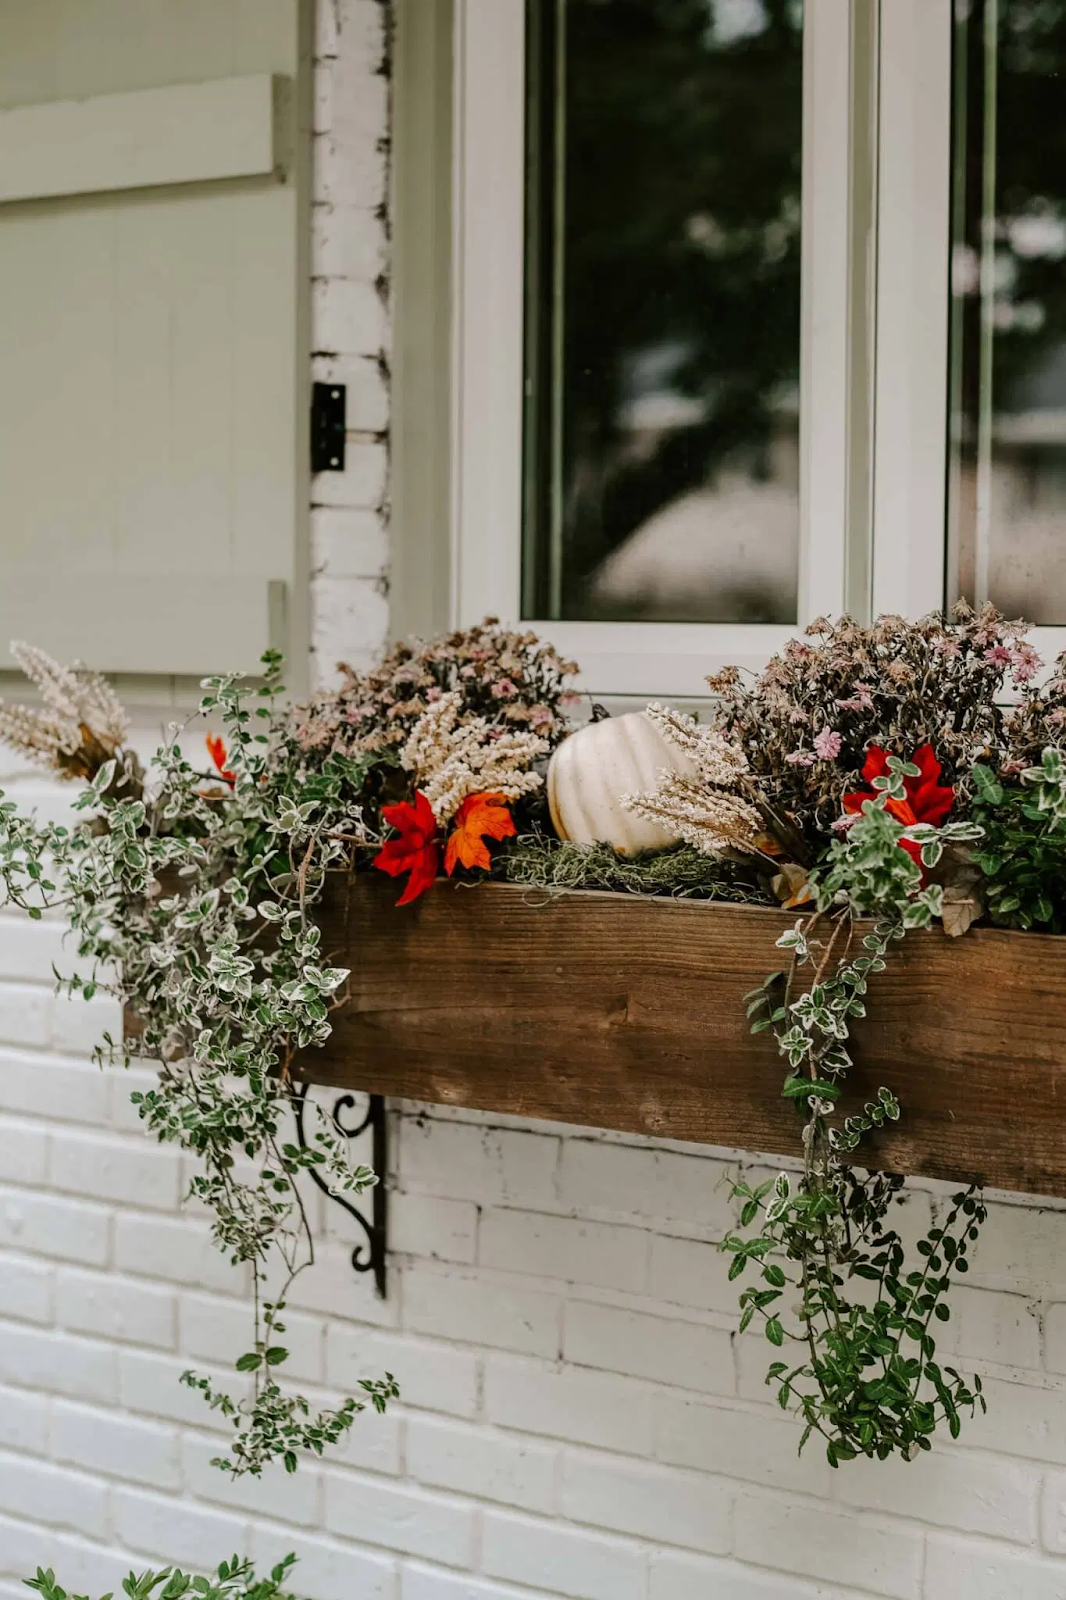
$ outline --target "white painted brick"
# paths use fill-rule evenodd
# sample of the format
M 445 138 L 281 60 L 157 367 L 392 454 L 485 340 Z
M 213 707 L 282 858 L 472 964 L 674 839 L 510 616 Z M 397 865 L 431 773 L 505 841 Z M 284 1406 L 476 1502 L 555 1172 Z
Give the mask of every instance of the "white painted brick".
M 695 1323 L 644 1314 L 578 1300 L 566 1305 L 563 1352 L 565 1359 L 576 1364 L 618 1372 L 705 1393 L 732 1395 L 736 1387 L 730 1335 L 724 1330 Z
M 313 285 L 312 304 L 314 350 L 321 353 L 372 356 L 382 348 L 386 334 L 385 309 L 374 285 L 346 279 L 317 279 Z
M 321 1237 L 316 1244 L 316 1263 L 313 1269 L 302 1274 L 287 1297 L 287 1303 L 295 1309 L 320 1313 L 352 1323 L 365 1324 L 368 1328 L 394 1328 L 399 1324 L 404 1270 L 401 1264 L 389 1261 L 389 1295 L 384 1301 L 377 1295 L 372 1273 L 354 1273 L 351 1263 L 352 1248 L 358 1243 L 365 1246 L 365 1237 L 358 1232 L 356 1223 L 350 1222 L 351 1231 L 343 1238 L 332 1236 Z
M 407 1469 L 412 1477 L 427 1485 L 532 1511 L 548 1512 L 553 1508 L 557 1450 L 529 1440 L 416 1415 L 408 1420 L 406 1449 Z
M 48 1431 L 51 1403 L 47 1396 L 30 1393 L 17 1388 L 0 1388 L 0 1446 L 10 1447 L 26 1453 L 42 1455 L 48 1451 Z
M 489 1420 L 502 1426 L 541 1435 L 641 1455 L 650 1454 L 657 1397 L 649 1387 L 617 1376 L 577 1369 L 563 1369 L 492 1355 L 487 1359 L 485 1379 L 485 1408 Z
M 985 1377 L 984 1388 L 988 1409 L 987 1415 L 977 1414 L 973 1421 L 963 1420 L 963 1439 L 985 1449 L 1066 1466 L 1066 1390 L 1037 1384 L 1010 1383 L 994 1377 Z
M 558 1296 L 505 1284 L 460 1269 L 419 1264 L 405 1274 L 405 1323 L 412 1331 L 433 1336 L 473 1342 L 527 1354 L 550 1356 L 558 1355 L 560 1303 Z
M 302 1600 L 398 1600 L 398 1565 L 395 1558 L 360 1549 L 354 1545 L 323 1538 L 313 1538 L 302 1532 L 297 1538 L 288 1530 L 256 1522 L 252 1529 L 252 1552 L 260 1573 L 268 1571 L 295 1548 L 299 1558 L 292 1582 Z
M 389 462 L 387 448 L 383 442 L 348 440 L 344 472 L 323 472 L 314 477 L 312 485 L 312 506 L 316 510 L 322 507 L 376 511 L 382 504 L 387 488 Z M 348 614 L 356 623 L 374 620 L 376 631 L 352 631 L 344 643 L 344 657 L 360 650 L 378 651 L 387 633 L 387 613 L 381 626 L 376 618 L 362 617 L 354 610 L 351 595 L 335 577 L 328 583 L 318 583 L 312 596 L 314 651 L 321 654 L 324 648 L 322 632 L 336 613 Z M 364 585 L 370 594 L 376 592 L 372 585 Z
M 95 1401 L 102 1404 L 113 1403 L 117 1398 L 117 1352 L 108 1345 L 60 1333 L 6 1323 L 0 1325 L 0 1382 L 43 1390 L 51 1393 Z
M 399 1477 L 403 1470 L 403 1448 L 407 1421 L 393 1402 L 383 1415 L 369 1406 L 357 1418 L 353 1426 L 338 1443 L 330 1448 L 328 1459 L 332 1464 L 349 1466 L 358 1470 Z M 343 1394 L 359 1397 L 358 1387 L 354 1385 L 344 1387 Z
M 66 937 L 67 930 L 64 923 L 47 919 L 35 922 L 26 917 L 0 917 L 0 970 L 5 980 L 37 982 L 50 985 L 54 983 L 54 968 L 68 973 L 76 963 L 75 940 Z
M 341 203 L 318 204 L 314 209 L 315 239 L 313 268 L 315 279 L 344 278 L 372 285 L 387 268 L 386 241 L 381 224 L 371 208 Z M 385 409 L 378 412 L 374 426 L 384 428 L 388 423 L 387 399 Z M 350 428 L 368 425 L 356 420 L 349 404 L 347 418 Z
M 737 1490 L 724 1480 L 615 1457 L 568 1451 L 564 1457 L 560 1509 L 569 1520 L 711 1554 L 729 1552 L 732 1542 L 732 1509 Z
M 478 1261 L 490 1267 L 557 1278 L 572 1283 L 610 1288 L 640 1294 L 647 1288 L 649 1236 L 643 1230 L 516 1210 L 488 1209 L 481 1218 L 478 1245 Z
M 1040 1473 L 1018 1463 L 957 1448 L 948 1452 L 936 1450 L 909 1463 L 896 1456 L 885 1462 L 857 1460 L 838 1473 L 835 1486 L 839 1500 L 847 1505 L 897 1515 L 906 1519 L 1027 1543 L 1036 1541 Z
M 306 1527 L 316 1524 L 320 1516 L 320 1475 L 310 1459 L 301 1460 L 297 1473 L 291 1475 L 280 1469 L 268 1469 L 261 1478 L 245 1477 L 234 1479 L 210 1463 L 220 1454 L 218 1439 L 186 1433 L 181 1440 L 180 1454 L 185 1483 L 191 1494 L 200 1500 L 219 1503 L 235 1510 Z
M 176 1341 L 176 1297 L 170 1289 L 162 1286 L 69 1268 L 60 1268 L 56 1279 L 56 1321 L 62 1326 L 74 1331 L 95 1335 L 120 1342 L 149 1345 L 163 1349 L 174 1349 Z
M 222 1557 L 219 1552 L 246 1554 L 249 1542 L 247 1519 L 199 1505 L 116 1486 L 112 1501 L 113 1526 L 118 1537 L 128 1549 L 153 1560 L 177 1563 L 195 1569 L 217 1564 Z
M 180 1189 L 180 1159 L 177 1150 L 159 1148 L 143 1137 L 137 1140 L 102 1134 L 57 1130 L 52 1135 L 50 1181 L 53 1187 L 62 1191 L 154 1210 L 172 1211 L 177 1208 Z
M 467 1574 L 444 1571 L 405 1561 L 401 1577 L 402 1600 L 528 1600 L 535 1595 L 543 1596 L 544 1590 L 534 1591 L 524 1587 L 520 1588 Z
M 53 1319 L 55 1295 L 54 1269 L 44 1263 L 25 1257 L 3 1254 L 0 1258 L 0 1316 L 48 1325 Z
M 389 1207 L 390 1250 L 398 1254 L 406 1253 L 431 1259 L 472 1265 L 477 1251 L 478 1209 L 473 1203 L 400 1192 L 390 1196 Z
M 344 577 L 376 579 L 387 566 L 387 549 L 381 517 L 374 510 L 320 507 L 312 515 L 313 561 L 318 572 L 327 578 Z
M 391 1372 L 399 1383 L 403 1405 L 463 1417 L 473 1417 L 478 1407 L 478 1362 L 472 1351 L 404 1336 L 394 1336 L 332 1323 L 327 1328 L 327 1375 L 329 1383 L 348 1390 L 362 1378 Z
M 845 1596 L 835 1589 L 809 1585 L 790 1576 L 786 1578 L 755 1571 L 734 1563 L 708 1559 L 667 1551 L 654 1551 L 650 1563 L 649 1600 L 780 1600 L 838 1600 L 845 1600 Z M 850 1588 L 846 1593 L 855 1600 L 856 1591 Z M 935 1600 L 947 1600 L 938 1595 Z
M 965 1540 L 954 1537 L 934 1536 L 928 1540 L 925 1571 L 925 1594 L 929 1600 L 1062 1600 L 1066 1593 L 1066 1564 L 1010 1548 L 999 1543 Z
M 580 1600 L 643 1600 L 646 1590 L 646 1562 L 638 1547 L 619 1540 L 546 1522 L 488 1511 L 484 1519 L 482 1564 L 487 1574 Z
M 471 1200 L 484 1204 L 555 1208 L 555 1176 L 560 1142 L 558 1138 L 466 1123 L 404 1118 L 399 1143 L 399 1172 L 403 1187 L 433 1194 Z
M 189 1367 L 186 1360 L 165 1357 L 151 1352 L 121 1348 L 118 1352 L 119 1396 L 122 1407 L 133 1412 L 189 1426 L 229 1432 L 229 1425 L 206 1406 L 202 1396 L 180 1382 L 181 1374 Z M 239 1391 L 234 1370 L 221 1372 L 216 1369 L 198 1368 L 200 1372 L 207 1373 L 228 1390 Z
M 6 984 L 0 985 L 0 1042 L 10 1045 L 45 1046 L 50 1040 L 52 1026 L 53 996 L 49 988 Z
M 81 995 L 71 996 L 59 995 L 53 1001 L 51 1041 L 59 1051 L 75 1055 L 91 1056 L 106 1034 L 117 1040 L 121 1037 L 122 1023 L 121 1009 L 116 1001 L 100 995 L 87 1002 Z
M 950 1321 L 935 1327 L 935 1335 L 941 1355 L 950 1352 L 966 1363 L 1010 1365 L 1037 1372 L 1041 1365 L 1041 1337 L 1038 1307 L 1033 1301 L 1022 1296 L 954 1283 L 948 1300 Z
M 474 1556 L 475 1510 L 460 1500 L 429 1493 L 413 1486 L 403 1487 L 356 1475 L 329 1471 L 325 1472 L 325 1528 L 333 1534 L 459 1567 L 469 1566 Z
M 736 1509 L 735 1554 L 742 1560 L 794 1574 L 848 1585 L 896 1600 L 918 1600 L 922 1588 L 923 1535 L 898 1525 L 872 1522 L 853 1513 L 832 1511 L 806 1503 L 774 1499 L 749 1493 L 739 1497 Z
M 801 1458 L 797 1453 L 802 1427 L 776 1410 L 732 1409 L 668 1393 L 663 1395 L 656 1406 L 656 1428 L 655 1457 L 668 1463 L 721 1474 L 761 1485 L 800 1489 L 815 1495 L 829 1495 L 834 1473 L 814 1443 L 809 1444 Z
M 967 1284 L 1040 1295 L 1048 1280 L 1048 1263 L 1056 1260 L 1061 1250 L 1066 1216 L 1057 1208 L 1034 1208 L 1012 1204 L 992 1206 L 973 1253 Z
M 180 1487 L 181 1479 L 178 1437 L 175 1429 L 58 1400 L 53 1407 L 51 1434 L 52 1450 L 58 1460 L 115 1478 L 163 1489 Z
M 1066 1304 L 1056 1304 L 1049 1307 L 1045 1315 L 1044 1333 L 1045 1341 L 1045 1363 L 1049 1371 L 1056 1373 L 1066 1373 Z
M 352 640 L 366 639 L 382 645 L 386 640 L 388 626 L 388 605 L 386 596 L 374 581 L 364 579 L 331 579 L 328 584 L 318 585 L 312 598 L 316 643 L 316 660 L 320 676 L 330 676 L 341 661 L 358 668 L 359 662 L 353 659 Z
M 1049 1472 L 1043 1487 L 1041 1516 L 1044 1546 L 1047 1550 L 1060 1554 L 1066 1554 L 1066 1474 L 1059 1472 Z M 998 1532 L 993 1525 L 979 1530 L 992 1536 Z
M 661 1150 L 573 1139 L 564 1141 L 559 1169 L 559 1199 L 566 1209 L 618 1217 L 656 1219 L 691 1237 L 721 1237 L 733 1223 L 728 1189 L 720 1183 L 726 1164 L 706 1157 L 687 1156 Z
M 186 1293 L 179 1300 L 179 1347 L 185 1353 L 198 1359 L 230 1366 L 249 1348 L 251 1339 L 251 1319 L 249 1306 L 240 1301 Z M 290 1352 L 286 1370 L 294 1380 L 321 1382 L 324 1368 L 324 1326 L 321 1320 L 287 1310 L 282 1317 L 285 1330 L 275 1341 Z
M 110 1097 L 107 1120 L 110 1126 L 117 1131 L 132 1134 L 142 1140 L 153 1138 L 140 1115 L 138 1107 L 132 1103 L 131 1097 L 134 1092 L 144 1093 L 156 1088 L 158 1084 L 158 1076 L 152 1064 L 134 1065 L 123 1071 L 105 1071 L 102 1077 L 110 1092 Z
M 62 1470 L 49 1463 L 33 1461 L 20 1456 L 0 1454 L 0 1501 L 6 1513 L 101 1538 L 107 1531 L 108 1491 L 106 1485 L 82 1474 Z
M 664 1235 L 654 1235 L 651 1240 L 650 1294 L 660 1301 L 731 1315 L 737 1314 L 739 1285 L 728 1281 L 730 1259 L 712 1242 L 695 1241 Z
M 72 1122 L 100 1125 L 107 1119 L 109 1096 L 108 1076 L 89 1062 L 67 1061 L 42 1055 L 18 1054 L 9 1050 L 0 1051 L 0 1107 L 6 1110 Z
M 338 134 L 331 132 L 315 136 L 313 143 L 313 157 L 319 181 L 315 198 L 321 203 L 363 211 L 372 210 L 381 204 L 385 194 L 386 166 L 383 154 L 368 141 L 361 141 L 353 159 L 348 159 L 348 151 L 340 152 Z M 313 348 L 322 348 L 321 340 L 316 337 Z
M 45 1193 L 32 1193 L 9 1190 L 0 1192 L 0 1245 L 57 1258 L 103 1266 L 108 1258 L 111 1218 L 103 1208 L 86 1203 L 57 1198 Z
M 27 1523 L 18 1525 L 0 1518 L 0 1573 L 8 1566 L 13 1574 L 23 1575 L 39 1566 L 51 1566 L 62 1572 L 64 1581 L 83 1594 L 99 1595 L 104 1591 L 117 1592 L 121 1582 L 130 1569 L 128 1557 L 74 1534 L 57 1532 Z
M 47 1180 L 49 1136 L 44 1129 L 31 1123 L 3 1117 L 0 1121 L 0 1182 L 15 1185 L 41 1185 Z
M 249 1277 L 244 1269 L 233 1267 L 214 1246 L 207 1227 L 196 1219 L 187 1217 L 178 1219 L 122 1213 L 115 1220 L 115 1265 L 122 1271 L 179 1284 L 218 1290 L 240 1295 L 247 1291 Z

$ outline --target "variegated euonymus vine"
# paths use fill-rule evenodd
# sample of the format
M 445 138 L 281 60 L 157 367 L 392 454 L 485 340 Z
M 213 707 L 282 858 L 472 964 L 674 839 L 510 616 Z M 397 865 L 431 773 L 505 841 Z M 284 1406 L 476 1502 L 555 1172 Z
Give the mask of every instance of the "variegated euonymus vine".
M 143 1025 L 138 1040 L 104 1039 L 99 1058 L 127 1065 L 136 1054 L 161 1062 L 157 1087 L 132 1096 L 150 1130 L 198 1158 L 189 1193 L 209 1209 L 217 1246 L 250 1273 L 254 1294 L 254 1339 L 235 1365 L 248 1377 L 248 1392 L 236 1396 L 191 1372 L 184 1379 L 235 1426 L 228 1453 L 216 1463 L 233 1474 L 258 1473 L 275 1458 L 294 1471 L 300 1448 L 318 1452 L 341 1436 L 368 1401 L 380 1410 L 397 1391 L 391 1376 L 362 1382 L 360 1397 L 316 1412 L 305 1396 L 282 1389 L 286 1300 L 294 1279 L 314 1258 L 313 1236 L 297 1179 L 313 1165 L 336 1190 L 358 1193 L 376 1180 L 369 1168 L 351 1165 L 344 1145 L 324 1116 L 303 1149 L 290 1134 L 295 1052 L 324 1041 L 347 971 L 324 965 L 320 934 L 310 915 L 329 869 L 346 867 L 353 841 L 366 842 L 357 800 L 373 761 L 332 756 L 312 767 L 286 732 L 276 708 L 280 659 L 270 656 L 262 685 L 252 691 L 233 678 L 206 680 L 201 709 L 222 718 L 227 751 L 224 782 L 191 766 L 174 736 L 159 752 L 147 778 L 126 749 L 101 763 L 73 806 L 81 818 L 69 827 L 22 816 L 12 802 L 0 799 L 0 876 L 7 900 L 33 918 L 59 911 L 71 922 L 80 970 L 62 984 L 91 998 L 99 987 L 115 994 Z
M 935 868 L 947 844 L 963 845 L 982 836 L 974 823 L 904 825 L 892 815 L 889 802 L 904 800 L 903 780 L 919 769 L 890 756 L 887 776 L 873 780 L 878 793 L 831 846 L 826 866 L 816 877 L 816 913 L 777 941 L 792 954 L 790 971 L 775 973 L 747 998 L 754 1033 L 772 1030 L 788 1066 L 783 1092 L 803 1112 L 803 1167 L 796 1179 L 785 1173 L 756 1187 L 737 1182 L 741 1231 L 724 1240 L 733 1280 L 753 1269 L 760 1282 L 741 1291 L 742 1331 L 758 1317 L 772 1346 L 796 1350 L 793 1359 L 774 1361 L 767 1374 L 783 1409 L 798 1411 L 805 1423 L 800 1448 L 814 1432 L 823 1436 L 830 1465 L 862 1455 L 885 1458 L 896 1451 L 908 1458 L 929 1447 L 929 1436 L 943 1419 L 956 1437 L 962 1412 L 985 1406 L 978 1377 L 968 1384 L 954 1368 L 937 1363 L 933 1328 L 950 1315 L 945 1299 L 951 1272 L 966 1272 L 968 1249 L 986 1215 L 980 1196 L 972 1190 L 955 1195 L 945 1219 L 917 1244 L 918 1260 L 909 1270 L 900 1236 L 889 1224 L 889 1211 L 904 1181 L 893 1175 L 857 1172 L 850 1163 L 866 1134 L 899 1117 L 901 1107 L 887 1086 L 858 1112 L 836 1122 L 836 1107 L 851 1060 L 847 1046 L 852 1022 L 863 1016 L 866 984 L 884 969 L 891 945 L 913 928 L 925 928 L 940 911 L 941 888 L 924 882 L 924 869 Z M 804 993 L 793 994 L 804 968 L 814 970 Z M 922 865 L 900 844 L 913 840 Z

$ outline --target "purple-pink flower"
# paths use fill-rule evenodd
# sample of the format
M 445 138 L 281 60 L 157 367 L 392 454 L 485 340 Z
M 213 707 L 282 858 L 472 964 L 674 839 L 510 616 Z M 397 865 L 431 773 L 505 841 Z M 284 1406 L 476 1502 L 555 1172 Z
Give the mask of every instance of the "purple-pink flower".
M 1003 667 L 1008 667 L 1013 665 L 1014 652 L 1004 644 L 1000 643 L 987 648 L 984 652 L 984 659 L 992 664 Z
M 1016 645 L 1012 653 L 1013 678 L 1015 683 L 1020 685 L 1031 681 L 1038 673 L 1043 663 L 1041 658 L 1032 645 L 1024 642 Z
M 785 756 L 786 763 L 795 766 L 801 766 L 808 767 L 813 765 L 816 758 L 813 752 L 804 750 L 797 750 Z
M 832 729 L 824 728 L 816 735 L 813 742 L 814 751 L 817 757 L 822 760 L 835 760 L 839 754 L 842 746 L 842 739 L 840 734 Z

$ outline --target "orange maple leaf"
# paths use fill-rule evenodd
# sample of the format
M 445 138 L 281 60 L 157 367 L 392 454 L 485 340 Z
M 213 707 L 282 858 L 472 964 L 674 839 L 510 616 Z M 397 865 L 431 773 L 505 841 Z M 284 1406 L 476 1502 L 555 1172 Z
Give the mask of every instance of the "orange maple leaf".
M 516 834 L 516 828 L 504 796 L 496 793 L 471 795 L 464 800 L 455 817 L 455 828 L 448 840 L 445 858 L 445 869 L 450 876 L 458 863 L 469 868 L 490 869 L 491 859 L 485 838 L 499 840 Z

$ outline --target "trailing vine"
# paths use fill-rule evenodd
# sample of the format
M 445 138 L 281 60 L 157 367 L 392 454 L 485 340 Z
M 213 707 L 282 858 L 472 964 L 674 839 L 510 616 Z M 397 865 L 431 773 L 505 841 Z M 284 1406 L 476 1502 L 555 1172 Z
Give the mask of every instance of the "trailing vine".
M 912 1456 L 926 1449 L 939 1420 L 957 1437 L 962 1413 L 985 1405 L 979 1377 L 967 1383 L 955 1368 L 937 1363 L 933 1328 L 951 1315 L 945 1300 L 952 1272 L 966 1273 L 968 1250 L 986 1216 L 982 1199 L 973 1189 L 955 1195 L 946 1219 L 917 1244 L 920 1260 L 909 1272 L 900 1236 L 889 1224 L 889 1211 L 903 1184 L 898 1176 L 857 1172 L 850 1162 L 865 1136 L 900 1117 L 900 1104 L 889 1087 L 837 1125 L 837 1108 L 852 1059 L 847 1047 L 852 1023 L 865 1015 L 864 997 L 869 981 L 885 969 L 891 946 L 912 929 L 926 928 L 941 911 L 942 887 L 925 881 L 948 845 L 967 844 L 981 835 L 973 822 L 904 825 L 888 808 L 905 801 L 904 780 L 919 776 L 919 767 L 892 755 L 853 825 L 831 845 L 826 866 L 813 876 L 816 913 L 777 940 L 792 958 L 788 973 L 774 973 L 746 998 L 754 1033 L 772 1030 L 789 1067 L 782 1092 L 802 1113 L 803 1170 L 796 1183 L 785 1173 L 756 1187 L 736 1182 L 741 1232 L 727 1236 L 731 1280 L 754 1268 L 761 1282 L 741 1291 L 741 1331 L 760 1317 L 767 1340 L 778 1348 L 795 1345 L 800 1359 L 774 1361 L 766 1374 L 783 1409 L 796 1409 L 805 1422 L 800 1449 L 815 1432 L 822 1437 L 831 1466 L 858 1456 Z M 813 969 L 808 987 L 794 997 L 797 980 L 807 967 Z M 900 845 L 915 845 L 919 860 Z
M 398 1391 L 391 1376 L 365 1380 L 340 1406 L 315 1409 L 302 1394 L 282 1388 L 286 1304 L 295 1281 L 314 1260 L 314 1238 L 299 1179 L 313 1165 L 336 1191 L 357 1194 L 377 1180 L 367 1166 L 351 1166 L 345 1146 L 323 1114 L 303 1149 L 291 1134 L 295 1057 L 325 1039 L 348 972 L 325 965 L 313 911 L 329 871 L 348 866 L 352 844 L 367 839 L 357 796 L 375 759 L 332 756 L 313 769 L 298 757 L 278 713 L 280 657 L 264 657 L 264 681 L 252 689 L 230 676 L 207 680 L 200 710 L 221 719 L 226 754 L 222 781 L 186 760 L 175 729 L 153 764 L 150 788 L 132 752 L 83 738 L 89 780 L 74 803 L 75 825 L 40 823 L 0 801 L 0 877 L 7 901 L 34 919 L 60 912 L 68 919 L 83 969 L 59 982 L 70 993 L 112 992 L 142 1021 L 135 1039 L 105 1037 L 96 1054 L 101 1063 L 126 1065 L 141 1054 L 161 1062 L 157 1087 L 131 1096 L 149 1130 L 198 1158 L 189 1193 L 209 1209 L 215 1242 L 234 1264 L 250 1271 L 253 1287 L 253 1338 L 235 1364 L 251 1389 L 238 1395 L 191 1371 L 183 1379 L 234 1426 L 228 1451 L 215 1462 L 230 1474 L 258 1474 L 275 1458 L 294 1471 L 299 1450 L 321 1451 L 339 1439 L 367 1403 L 381 1410 Z M 79 687 L 76 673 L 52 688 L 77 713 Z

